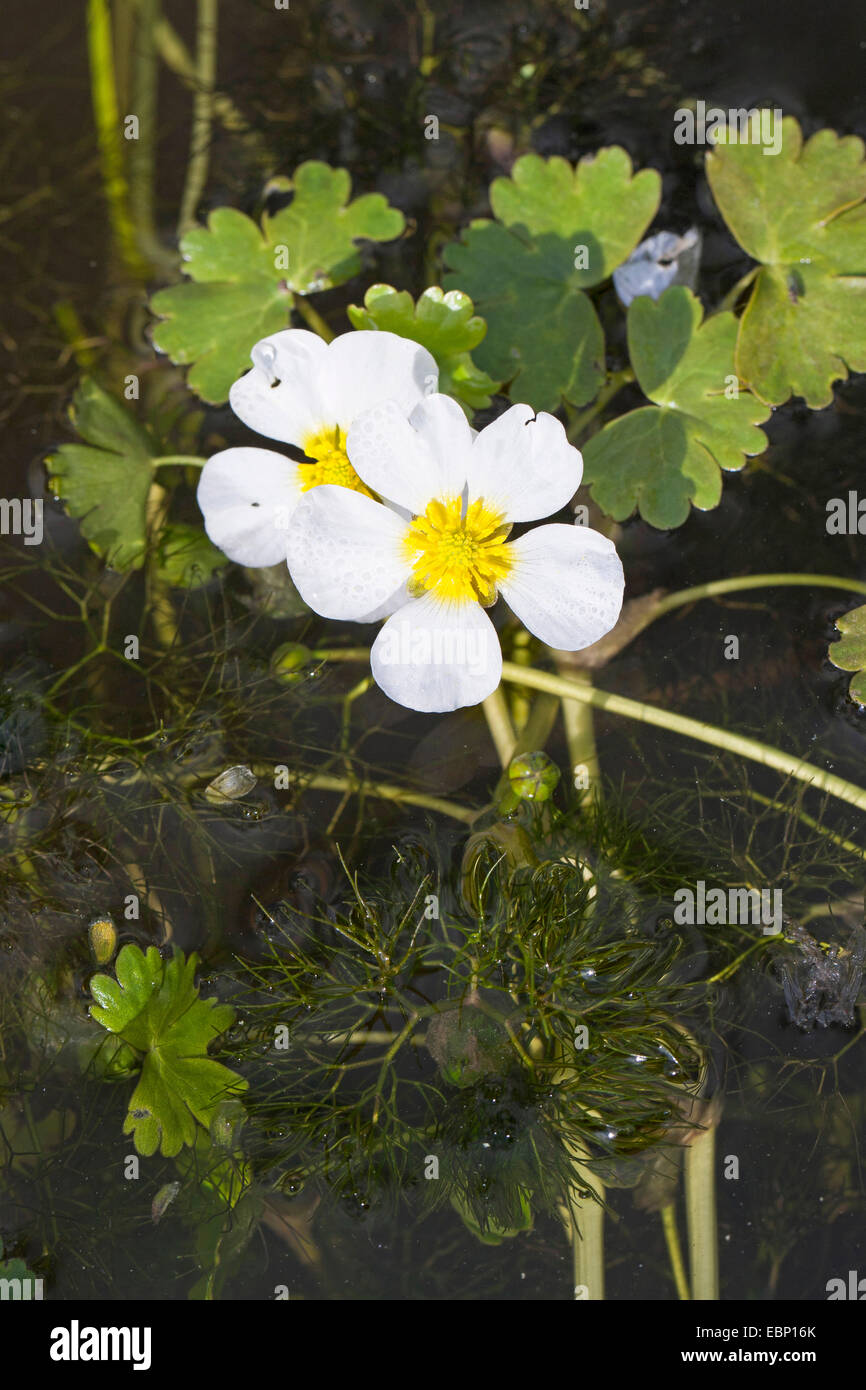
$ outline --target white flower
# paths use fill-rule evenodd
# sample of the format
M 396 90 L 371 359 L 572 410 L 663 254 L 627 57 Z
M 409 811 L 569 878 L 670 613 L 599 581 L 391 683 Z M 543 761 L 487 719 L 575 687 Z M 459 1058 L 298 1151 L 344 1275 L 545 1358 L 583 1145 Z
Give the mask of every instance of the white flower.
M 621 303 L 626 307 L 637 297 L 646 295 L 656 301 L 665 289 L 673 285 L 684 285 L 693 291 L 696 286 L 702 247 L 702 237 L 698 228 L 691 228 L 682 235 L 666 232 L 657 233 L 640 244 L 624 263 L 613 272 L 613 284 Z
M 252 567 L 270 566 L 286 559 L 286 531 L 291 514 L 306 490 L 322 484 L 335 484 L 370 495 L 346 457 L 346 434 L 356 415 L 389 398 L 407 414 L 438 386 L 438 369 L 434 357 L 422 346 L 386 331 L 351 331 L 327 343 L 310 331 L 289 329 L 259 341 L 252 350 L 253 369 L 231 387 L 230 404 L 237 417 L 260 434 L 300 448 L 310 461 L 300 463 L 278 452 L 255 447 L 230 448 L 214 455 L 202 469 L 197 495 L 209 539 L 234 561 Z
M 498 686 L 503 659 L 495 629 L 484 611 L 501 595 L 530 632 L 557 649 L 576 650 L 593 643 L 613 627 L 621 609 L 624 581 L 622 567 L 612 542 L 588 528 L 562 524 L 542 525 L 509 543 L 510 523 L 538 520 L 559 510 L 572 496 L 582 477 L 582 458 L 555 417 L 516 404 L 478 434 L 470 430 L 462 410 L 446 396 L 434 395 L 417 406 L 409 420 L 389 401 L 358 416 L 348 434 L 347 447 L 353 466 L 369 489 L 405 508 L 410 520 L 359 492 L 325 486 L 307 494 L 293 514 L 288 533 L 288 559 L 292 577 L 307 605 L 326 618 L 366 621 L 372 612 L 391 613 L 371 649 L 371 668 L 378 685 L 396 702 L 422 711 L 445 711 L 480 702 Z

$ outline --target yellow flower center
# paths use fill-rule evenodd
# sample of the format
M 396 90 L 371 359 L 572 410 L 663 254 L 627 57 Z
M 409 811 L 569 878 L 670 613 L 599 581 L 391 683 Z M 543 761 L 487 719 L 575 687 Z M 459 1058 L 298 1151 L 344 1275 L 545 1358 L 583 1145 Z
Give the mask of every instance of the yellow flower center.
M 349 460 L 346 450 L 346 433 L 338 426 L 331 426 L 320 430 L 303 441 L 303 449 L 308 458 L 315 462 L 301 462 L 301 490 L 306 491 L 323 484 L 339 485 L 361 493 L 376 500 L 376 494 L 370 491 L 359 477 Z
M 485 505 L 483 499 L 475 500 L 464 513 L 462 499 L 458 497 L 434 501 L 429 504 L 425 513 L 412 521 L 403 543 L 412 567 L 410 590 L 416 597 L 433 589 L 439 598 L 456 601 L 477 601 L 488 607 L 496 600 L 498 583 L 508 575 L 512 564 L 509 547 L 505 542 L 511 528 L 504 520 L 504 515 Z

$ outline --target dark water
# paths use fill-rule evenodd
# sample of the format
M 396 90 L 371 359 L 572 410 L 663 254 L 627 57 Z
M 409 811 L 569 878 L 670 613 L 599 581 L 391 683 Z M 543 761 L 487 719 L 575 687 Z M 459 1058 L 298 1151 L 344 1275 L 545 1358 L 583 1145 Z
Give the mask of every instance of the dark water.
M 416 223 L 416 234 L 384 248 L 360 279 L 320 297 L 320 311 L 340 331 L 344 307 L 378 279 L 419 291 L 426 282 L 425 248 L 486 211 L 486 185 L 525 149 L 576 158 L 613 142 L 664 175 L 658 228 L 701 220 L 706 241 L 700 289 L 708 302 L 727 292 L 748 266 L 712 207 L 696 152 L 672 143 L 672 112 L 691 96 L 722 106 L 780 105 L 810 132 L 825 126 L 866 136 L 866 23 L 854 5 L 666 3 L 591 5 L 586 29 L 575 29 L 566 3 L 433 4 L 435 70 L 418 76 L 424 28 L 413 4 L 309 3 L 277 16 L 265 0 L 222 5 L 219 82 L 243 110 L 256 139 L 246 144 L 217 131 L 203 212 L 226 202 L 253 212 L 264 177 L 315 157 L 351 168 L 355 189 L 379 188 Z M 277 698 L 266 682 L 268 652 L 300 629 L 296 620 L 255 618 L 240 578 L 189 602 L 183 667 L 142 687 L 121 671 L 74 684 L 80 724 L 99 727 L 120 768 L 107 791 L 72 725 L 62 748 L 34 693 L 55 682 L 83 651 L 69 575 L 78 575 L 96 607 L 107 592 L 75 524 L 47 499 L 46 528 L 64 568 L 63 588 L 27 553 L 6 554 L 0 629 L 7 776 L 28 767 L 41 811 L 35 854 L 42 896 L 33 902 L 12 873 L 5 879 L 1 938 L 10 983 L 33 964 L 48 972 L 72 949 L 74 990 L 82 1002 L 85 968 L 73 948 L 95 911 L 118 912 L 132 851 L 172 922 L 176 943 L 205 953 L 210 991 L 221 991 L 234 951 L 248 949 L 257 926 L 250 895 L 272 903 L 300 869 L 339 897 L 334 835 L 364 864 L 384 863 L 396 837 L 419 832 L 453 863 L 459 834 L 408 808 L 368 807 L 361 825 L 348 810 L 333 831 L 334 797 L 309 795 L 300 811 L 280 815 L 267 792 L 247 819 L 204 818 L 184 800 L 155 804 L 153 782 L 123 776 L 129 745 L 163 724 L 170 732 L 153 746 L 148 778 L 247 759 L 330 767 L 340 731 L 338 697 L 358 678 L 336 670 Z M 94 359 L 151 368 L 142 292 L 125 284 L 111 253 L 90 110 L 82 5 L 48 4 L 40 10 L 8 0 L 0 84 L 6 120 L 0 158 L 6 209 L 0 235 L 6 269 L 0 344 L 5 351 L 0 488 L 6 496 L 41 493 L 43 455 L 69 436 L 64 413 L 81 371 L 57 322 L 57 304 L 75 309 Z M 802 1034 L 786 1019 L 782 992 L 761 969 L 719 989 L 715 1019 L 728 1073 L 717 1151 L 740 1158 L 741 1181 L 717 1183 L 722 1297 L 824 1299 L 826 1280 L 857 1266 L 866 1235 L 859 1143 L 863 1135 L 863 1045 L 832 1061 L 855 1035 L 839 1028 Z M 848 677 L 826 661 L 834 618 L 854 605 L 844 592 L 776 588 L 678 610 L 654 624 L 599 676 L 602 687 L 754 735 L 862 784 L 865 717 L 847 698 Z M 725 482 L 723 504 L 667 536 L 636 520 L 624 523 L 620 545 L 632 596 L 751 571 L 813 570 L 866 579 L 860 537 L 827 536 L 825 502 L 860 484 L 866 441 L 866 384 L 853 378 L 820 413 L 789 403 L 767 423 L 768 454 Z M 149 1201 L 175 1173 L 170 1161 L 149 1160 L 146 1199 L 120 1183 L 122 1096 L 93 1083 L 72 1102 L 77 1124 L 63 1157 L 11 1204 L 0 1194 L 0 1230 L 9 1249 L 44 1263 L 52 1297 L 185 1297 L 196 1276 L 188 1227 L 150 1221 Z M 379 1208 L 361 1193 L 319 1213 L 316 1230 L 329 1256 L 321 1279 L 267 1230 L 226 1290 L 231 1298 L 271 1297 L 276 1282 L 307 1298 L 568 1299 L 571 1255 L 553 1218 L 496 1248 L 478 1245 L 457 1220 Z M 829 897 L 854 899 L 862 921 L 863 873 L 794 821 L 762 810 L 743 788 L 776 798 L 779 777 L 752 767 L 746 777 L 706 748 L 601 715 L 596 730 L 604 774 L 653 837 L 671 840 L 708 874 L 758 865 L 761 883 L 783 882 L 801 911 Z M 373 773 L 481 808 L 500 771 L 479 711 L 431 719 L 396 708 L 374 689 L 359 708 L 352 748 Z M 608 1298 L 673 1298 L 659 1221 L 614 1190 L 620 1221 L 608 1225 Z M 156 223 L 170 245 L 187 152 L 189 101 L 179 83 L 161 77 Z M 844 803 L 804 802 L 837 835 L 863 843 L 862 816 Z M 118 631 L 135 631 L 143 597 L 135 582 L 115 597 Z M 246 435 L 227 409 L 209 412 L 203 428 L 239 444 Z M 39 1114 L 61 1105 L 63 1088 L 47 1067 L 39 1079 Z M 424 114 L 434 111 L 448 131 L 435 146 L 418 137 Z M 136 937 L 160 940 L 159 907 L 149 904 Z M 173 24 L 191 41 L 191 5 L 165 5 Z M 557 727 L 547 751 L 567 766 L 566 742 Z M 723 660 L 725 635 L 740 637 L 740 661 Z M 328 631 L 315 619 L 301 630 L 311 646 Z M 176 679 L 186 705 L 181 719 L 169 699 Z

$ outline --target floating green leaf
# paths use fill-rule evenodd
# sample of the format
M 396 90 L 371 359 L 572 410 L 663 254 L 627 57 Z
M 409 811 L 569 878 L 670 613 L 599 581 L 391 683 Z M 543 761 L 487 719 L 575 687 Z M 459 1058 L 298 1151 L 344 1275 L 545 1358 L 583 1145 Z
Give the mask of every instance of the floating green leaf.
M 224 1209 L 235 1205 L 252 1183 L 251 1169 L 240 1151 L 227 1152 L 225 1148 L 213 1143 L 209 1134 L 197 1127 L 193 1146 L 177 1155 L 177 1169 L 185 1177 L 191 1179 L 211 1193 L 218 1197 Z
M 438 1063 L 443 1077 L 449 1084 L 459 1087 L 470 1086 L 487 1073 L 499 1071 L 506 1066 L 513 1052 L 507 1032 L 500 1019 L 486 1015 L 474 1004 L 467 1004 L 460 1010 L 448 1010 L 434 1016 L 427 1029 L 426 1046 Z
M 142 1073 L 130 1103 L 123 1133 L 133 1133 L 136 1150 L 149 1157 L 159 1148 L 166 1157 L 176 1155 L 184 1145 L 195 1144 L 198 1124 L 207 1127 L 224 1100 L 246 1088 L 245 1080 L 207 1055 L 208 1044 L 230 1025 L 235 1015 L 231 1006 L 200 998 L 194 979 L 197 960 L 178 951 L 166 962 L 152 946 L 144 955 L 137 945 L 127 944 L 117 956 L 116 979 L 100 974 L 91 979 L 90 990 L 97 1003 L 90 1008 L 91 1017 L 142 1055 Z
M 217 571 L 226 566 L 228 562 L 226 556 L 213 545 L 200 527 L 185 523 L 171 523 L 165 527 L 160 537 L 158 553 L 160 572 L 171 586 L 190 589 L 199 587 L 209 581 Z
M 347 170 L 331 168 L 323 163 L 311 161 L 299 166 L 294 175 L 294 199 L 287 207 L 264 220 L 265 233 L 272 246 L 285 246 L 288 252 L 288 271 L 285 277 L 290 289 L 299 294 L 306 295 L 341 284 L 359 272 L 362 265 L 355 240 L 390 241 L 400 235 L 406 226 L 402 213 L 389 205 L 382 194 L 366 194 L 350 202 L 351 180 Z
M 831 130 L 819 131 L 804 144 L 798 122 L 790 116 L 783 121 L 781 150 L 773 156 L 759 143 L 720 143 L 707 157 L 707 172 L 712 191 L 729 228 L 750 256 L 762 263 L 740 325 L 736 354 L 737 371 L 754 392 L 769 403 L 782 404 L 792 393 L 802 396 L 811 408 L 821 408 L 831 402 L 833 380 L 846 378 L 849 370 L 866 370 L 866 166 L 862 141 L 854 136 L 839 137 Z
M 349 173 L 312 160 L 299 166 L 292 179 L 293 201 L 273 216 L 264 216 L 261 227 L 236 209 L 220 208 L 211 213 L 207 227 L 195 228 L 180 241 L 190 281 L 160 291 L 150 300 L 153 312 L 166 320 L 153 331 L 154 344 L 178 364 L 192 364 L 188 385 L 205 400 L 216 404 L 226 401 L 230 387 L 249 364 L 249 351 L 258 339 L 286 327 L 293 294 L 306 295 L 338 285 L 354 276 L 362 267 L 356 240 L 390 241 L 401 233 L 405 219 L 381 194 L 367 194 L 350 202 L 351 183 Z
M 439 390 L 473 410 L 486 408 L 501 384 L 475 366 L 470 353 L 479 344 L 487 332 L 485 319 L 473 313 L 473 303 L 469 296 L 458 290 L 444 291 L 437 286 L 426 289 L 415 304 L 410 294 L 383 283 L 368 288 L 363 307 L 352 305 L 346 310 L 354 328 L 388 331 L 421 344 L 432 353 L 439 367 Z
M 77 388 L 70 413 L 74 424 L 85 444 L 64 444 L 45 460 L 52 490 L 64 502 L 70 515 L 81 519 L 81 530 L 95 551 L 119 571 L 142 566 L 146 544 L 146 503 L 153 477 L 152 459 L 157 451 L 147 431 L 138 424 L 126 408 L 88 377 Z
M 852 698 L 862 705 L 866 705 L 866 604 L 850 611 L 836 619 L 836 626 L 843 635 L 841 639 L 831 644 L 828 653 L 831 662 L 839 669 L 856 673 L 849 686 L 849 692 Z
M 212 1192 L 209 1208 L 202 1205 L 196 1225 L 196 1260 L 203 1274 L 186 1296 L 191 1300 L 214 1300 L 223 1296 L 222 1291 L 226 1282 L 236 1271 L 260 1222 L 264 1208 L 264 1197 L 260 1191 L 250 1188 L 226 1210 L 225 1198 Z
M 154 344 L 177 364 L 194 364 L 188 376 L 189 386 L 206 401 L 219 404 L 227 399 L 229 388 L 248 364 L 250 348 L 257 340 L 286 326 L 292 297 L 285 282 L 285 273 L 277 270 L 274 249 L 256 224 L 235 209 L 219 208 L 210 215 L 207 228 L 195 228 L 180 241 L 191 281 L 159 291 L 151 300 L 151 309 L 166 320 L 153 329 Z
M 523 1188 L 517 1188 L 519 1204 L 520 1220 L 512 1226 L 504 1225 L 491 1215 L 483 1226 L 478 1221 L 471 1205 L 464 1195 L 456 1191 L 451 1194 L 451 1205 L 457 1211 L 467 1228 L 481 1243 L 494 1246 L 502 1244 L 505 1239 L 513 1238 L 531 1230 L 533 1225 L 533 1215 L 528 1193 Z
M 636 246 L 659 205 L 661 181 L 655 170 L 644 170 L 633 176 L 630 158 L 620 147 L 610 147 L 580 161 L 576 168 L 563 159 L 527 155 L 516 161 L 511 177 L 494 180 L 489 194 L 497 222 L 484 219 L 472 221 L 461 242 L 446 247 L 444 257 L 452 272 L 445 277 L 445 287 L 466 289 L 488 322 L 488 335 L 477 351 L 478 364 L 495 376 L 512 382 L 511 396 L 538 409 L 556 409 L 563 398 L 579 406 L 594 398 L 604 377 L 604 336 L 594 308 L 584 290 L 605 280 Z
M 721 470 L 735 471 L 743 467 L 746 457 L 764 452 L 767 438 L 756 426 L 770 414 L 768 408 L 738 385 L 733 366 L 737 324 L 732 313 L 719 313 L 703 322 L 700 301 L 685 287 L 671 287 L 656 301 L 642 295 L 629 306 L 627 324 L 630 356 L 639 384 L 653 405 L 640 407 L 608 423 L 584 448 L 585 480 L 592 484 L 592 497 L 605 512 L 621 521 L 637 507 L 643 519 L 660 528 L 673 528 L 686 521 L 691 503 L 703 511 L 717 506 L 721 496 Z
M 7 1260 L 3 1259 L 4 1248 L 2 1239 L 0 1239 L 0 1280 L 3 1286 L 3 1292 L 0 1297 L 25 1300 L 42 1299 L 42 1281 L 28 1266 L 25 1261 L 17 1257 Z M 16 1281 L 19 1286 L 16 1293 L 8 1289 L 8 1281 Z

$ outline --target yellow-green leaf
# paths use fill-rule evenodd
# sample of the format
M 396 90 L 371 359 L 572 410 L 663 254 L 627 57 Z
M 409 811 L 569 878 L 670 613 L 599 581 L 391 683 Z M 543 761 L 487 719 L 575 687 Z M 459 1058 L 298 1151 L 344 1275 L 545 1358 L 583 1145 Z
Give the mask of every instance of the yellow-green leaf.
M 89 1011 L 95 1020 L 142 1056 L 142 1071 L 130 1101 L 123 1133 L 132 1133 L 137 1151 L 149 1157 L 158 1149 L 169 1158 L 196 1141 L 199 1125 L 207 1129 L 222 1103 L 245 1088 L 247 1083 L 227 1067 L 206 1055 L 209 1044 L 234 1020 L 234 1009 L 213 999 L 201 999 L 194 981 L 197 958 L 177 950 L 171 960 L 165 961 L 154 946 L 143 953 L 136 944 L 127 944 L 116 957 L 115 976 L 97 975 L 89 982 L 94 1001 Z
M 484 318 L 474 314 L 472 298 L 457 289 L 445 292 L 438 286 L 428 288 L 420 295 L 416 304 L 409 293 L 384 284 L 376 284 L 367 290 L 363 307 L 352 305 L 346 310 L 355 329 L 388 331 L 421 344 L 432 353 L 439 367 L 439 391 L 452 396 L 471 411 L 487 407 L 500 384 L 474 364 L 471 353 L 481 342 L 487 332 Z
M 866 604 L 850 611 L 836 619 L 836 626 L 843 635 L 841 639 L 830 645 L 828 653 L 831 662 L 839 669 L 856 673 L 849 686 L 849 691 L 852 698 L 862 705 L 866 705 Z
M 707 173 L 714 196 L 733 235 L 760 266 L 740 325 L 735 362 L 741 378 L 765 401 L 777 406 L 796 393 L 813 409 L 828 405 L 832 398 L 832 384 L 852 370 L 866 371 L 866 164 L 863 142 L 855 136 L 838 137 L 832 130 L 821 130 L 804 143 L 798 122 L 790 116 L 783 121 L 781 149 L 774 155 L 761 143 L 720 143 L 706 158 Z
M 153 457 L 157 450 L 149 434 L 133 417 L 131 412 L 88 377 L 77 388 L 69 414 L 84 444 L 64 444 L 45 460 L 53 493 L 64 502 L 69 515 L 81 519 L 81 530 L 93 549 L 118 571 L 142 566 L 146 544 L 146 503 L 153 477 Z
M 351 185 L 349 173 L 312 160 L 299 166 L 289 184 L 294 196 L 292 202 L 273 216 L 264 216 L 261 227 L 236 209 L 220 208 L 211 213 L 207 227 L 195 227 L 180 242 L 189 281 L 159 291 L 151 300 L 152 311 L 164 320 L 153 329 L 154 344 L 177 364 L 190 365 L 189 386 L 203 399 L 214 404 L 226 401 L 231 385 L 249 365 L 249 351 L 258 340 L 287 326 L 294 294 L 306 295 L 341 284 L 361 270 L 357 240 L 388 241 L 401 234 L 404 218 L 381 194 L 368 194 L 350 201 Z

